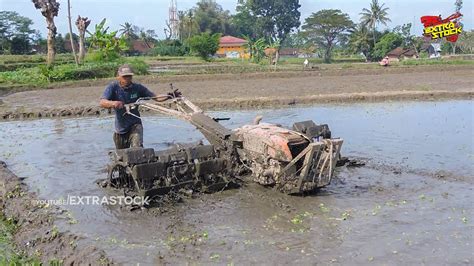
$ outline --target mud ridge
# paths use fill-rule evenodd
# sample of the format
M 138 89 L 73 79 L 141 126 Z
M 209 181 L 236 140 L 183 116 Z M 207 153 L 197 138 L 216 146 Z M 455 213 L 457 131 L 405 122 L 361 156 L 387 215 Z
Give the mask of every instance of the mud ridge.
M 4 162 L 0 161 L 0 210 L 7 219 L 15 223 L 17 228 L 14 237 L 14 243 L 17 249 L 25 255 L 38 258 L 42 262 L 47 264 L 53 260 L 58 261 L 65 265 L 107 265 L 114 264 L 113 261 L 107 258 L 105 252 L 94 246 L 86 245 L 82 244 L 80 236 L 74 235 L 66 231 L 64 232 L 58 229 L 54 224 L 64 218 L 60 217 L 65 211 L 53 206 L 47 205 L 37 201 L 39 197 L 34 193 L 29 191 L 27 185 L 17 176 L 10 171 Z
M 472 99 L 474 95 L 474 91 L 438 91 L 394 91 L 351 93 L 329 94 L 289 97 L 268 97 L 246 98 L 223 99 L 213 98 L 206 100 L 197 100 L 193 102 L 205 110 L 237 109 L 237 110 L 281 107 L 285 107 L 297 105 L 303 105 L 329 103 L 345 103 L 395 101 L 417 101 L 436 100 L 459 99 Z M 16 109 L 0 111 L 0 121 L 47 118 L 62 117 L 74 117 L 101 116 L 113 114 L 111 110 L 103 109 L 98 106 L 92 106 L 65 107 L 47 108 L 37 110 L 33 109 L 29 110 L 25 109 L 18 110 Z

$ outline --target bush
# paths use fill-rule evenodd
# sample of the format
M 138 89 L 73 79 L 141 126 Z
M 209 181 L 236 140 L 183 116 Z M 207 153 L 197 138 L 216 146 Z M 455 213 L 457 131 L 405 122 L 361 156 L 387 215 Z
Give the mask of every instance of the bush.
M 44 85 L 50 82 L 101 78 L 114 77 L 118 68 L 122 64 L 127 63 L 131 65 L 137 75 L 143 75 L 148 73 L 148 65 L 142 60 L 135 59 L 133 60 L 120 60 L 104 63 L 87 63 L 78 67 L 74 64 L 57 65 L 53 67 L 48 67 L 44 65 L 32 68 L 4 72 L 0 73 L 0 84 L 4 83 L 11 84 L 21 84 Z
M 138 75 L 144 75 L 148 74 L 149 67 L 143 60 L 135 58 L 136 59 L 119 60 L 119 65 L 122 64 L 126 63 L 132 66 L 134 73 Z M 118 64 L 117 67 L 118 69 Z M 115 71 L 117 70 L 116 68 Z M 115 72 L 114 75 L 116 74 Z
M 96 62 L 98 63 L 104 61 L 114 61 L 119 59 L 120 58 L 120 54 L 118 52 L 110 51 L 106 51 L 94 50 L 90 49 L 86 55 L 85 60 L 87 62 Z
M 41 74 L 45 77 L 47 81 L 52 82 L 72 80 L 78 80 L 96 78 L 103 78 L 113 76 L 117 68 L 117 65 L 113 63 L 109 63 L 105 64 L 86 64 L 77 68 L 75 65 L 68 65 L 52 67 L 52 68 L 43 65 L 39 67 Z
M 195 53 L 208 62 L 210 56 L 215 54 L 219 47 L 220 34 L 211 34 L 206 32 L 201 34 L 193 36 L 187 40 L 187 44 L 190 46 L 191 52 Z

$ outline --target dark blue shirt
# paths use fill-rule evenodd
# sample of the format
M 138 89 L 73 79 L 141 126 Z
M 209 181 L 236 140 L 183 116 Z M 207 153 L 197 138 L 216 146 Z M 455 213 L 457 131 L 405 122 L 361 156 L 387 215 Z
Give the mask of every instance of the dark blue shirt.
M 114 81 L 107 86 L 101 98 L 112 101 L 122 101 L 124 104 L 128 104 L 136 102 L 136 100 L 142 97 L 153 97 L 156 95 L 144 86 L 140 84 L 136 83 L 132 83 L 129 87 L 125 88 L 121 87 L 118 81 Z M 130 131 L 131 127 L 136 124 L 141 124 L 141 119 L 125 113 L 126 112 L 125 107 L 121 109 L 116 109 L 115 112 L 116 115 L 115 124 L 116 133 L 120 134 L 124 134 Z M 137 107 L 130 112 L 137 116 L 141 116 Z

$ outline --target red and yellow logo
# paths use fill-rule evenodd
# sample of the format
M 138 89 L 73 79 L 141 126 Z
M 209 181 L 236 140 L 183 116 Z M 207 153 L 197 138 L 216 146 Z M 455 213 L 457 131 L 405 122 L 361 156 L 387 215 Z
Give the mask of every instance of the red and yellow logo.
M 458 12 L 445 19 L 442 19 L 441 16 L 425 16 L 421 17 L 421 21 L 424 25 L 424 31 L 423 35 L 432 39 L 446 38 L 446 40 L 452 42 L 456 42 L 459 36 L 462 32 L 462 28 L 457 20 L 462 14 Z

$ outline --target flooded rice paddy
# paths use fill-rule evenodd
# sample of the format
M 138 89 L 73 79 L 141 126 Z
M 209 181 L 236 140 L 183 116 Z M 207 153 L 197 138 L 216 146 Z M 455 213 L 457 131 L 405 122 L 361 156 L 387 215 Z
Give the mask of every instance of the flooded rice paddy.
M 188 199 L 164 213 L 142 210 L 132 212 L 115 206 L 91 205 L 74 205 L 62 206 L 67 212 L 66 219 L 59 226 L 83 237 L 84 241 L 104 249 L 109 257 L 118 263 L 151 264 L 161 263 L 272 264 L 296 263 L 311 264 L 369 264 L 473 264 L 473 182 L 474 142 L 473 138 L 474 110 L 472 101 L 447 101 L 443 102 L 405 102 L 319 106 L 282 109 L 210 113 L 215 117 L 230 117 L 231 121 L 223 121 L 223 125 L 234 128 L 251 122 L 256 115 L 263 115 L 263 122 L 279 123 L 290 128 L 294 122 L 312 119 L 317 123 L 328 123 L 334 136 L 344 138 L 343 155 L 367 162 L 366 166 L 357 168 L 341 167 L 331 185 L 315 194 L 304 197 L 288 196 L 254 184 L 248 184 L 242 188 Z M 12 171 L 21 177 L 26 177 L 26 183 L 44 199 L 63 199 L 69 196 L 101 196 L 108 195 L 95 181 L 106 176 L 107 152 L 112 149 L 113 116 L 108 118 L 54 119 L 0 123 L 0 160 L 6 161 Z M 185 122 L 161 116 L 144 116 L 145 146 L 161 150 L 176 142 L 191 142 L 203 139 L 202 135 Z

